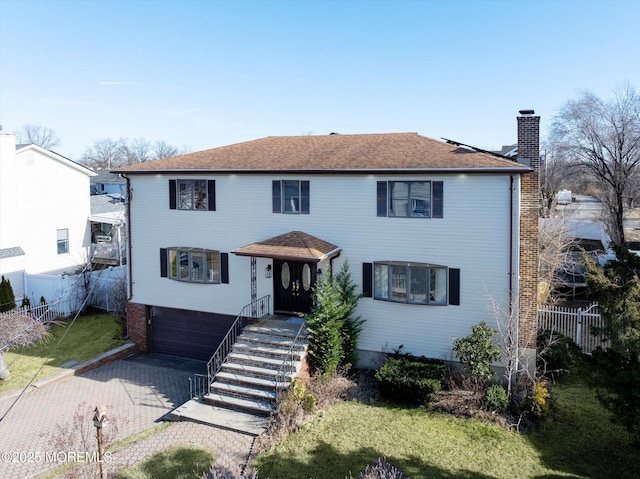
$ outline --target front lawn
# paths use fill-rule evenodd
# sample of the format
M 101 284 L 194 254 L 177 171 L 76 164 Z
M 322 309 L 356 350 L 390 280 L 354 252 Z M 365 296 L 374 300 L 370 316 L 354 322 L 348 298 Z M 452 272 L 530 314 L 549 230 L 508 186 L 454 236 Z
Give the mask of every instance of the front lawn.
M 72 361 L 77 362 L 83 362 L 122 344 L 123 329 L 121 324 L 110 314 L 93 314 L 79 317 L 73 322 L 69 321 L 52 326 L 49 335 L 35 344 L 2 353 L 11 374 L 8 378 L 0 382 L 0 395 L 23 388 L 38 372 L 34 382 L 54 375 L 62 370 L 61 366 Z
M 411 479 L 459 478 L 526 478 L 549 477 L 594 478 L 638 478 L 639 451 L 630 447 L 628 434 L 621 428 L 610 424 L 604 410 L 600 407 L 591 391 L 576 381 L 555 387 L 556 406 L 551 417 L 530 434 L 521 434 L 471 419 L 461 419 L 419 408 L 408 408 L 378 404 L 365 404 L 355 401 L 338 403 L 317 416 L 258 457 L 255 463 L 261 478 L 318 479 L 357 478 L 369 463 L 381 457 L 403 470 Z
M 208 471 L 215 460 L 215 458 L 211 451 L 201 446 L 187 445 L 183 445 L 170 448 L 154 455 L 135 465 L 119 473 L 118 476 L 121 479 L 158 479 L 162 478 L 181 479 L 193 479 L 202 477 Z

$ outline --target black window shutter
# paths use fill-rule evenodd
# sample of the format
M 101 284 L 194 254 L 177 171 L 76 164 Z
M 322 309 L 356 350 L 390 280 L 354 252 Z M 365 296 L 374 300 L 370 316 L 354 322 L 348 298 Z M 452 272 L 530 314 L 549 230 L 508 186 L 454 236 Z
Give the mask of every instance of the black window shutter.
M 362 285 L 362 293 L 363 297 L 373 297 L 372 279 L 373 263 L 363 263 L 362 274 L 363 274 Z
M 220 275 L 221 279 L 221 283 L 229 284 L 229 270 L 228 257 L 228 253 L 220 253 L 220 267 L 221 271 Z
M 169 180 L 169 193 L 170 209 L 176 209 L 176 205 L 177 203 L 176 199 L 177 189 L 177 184 L 176 180 Z
M 165 248 L 161 248 L 160 251 L 160 273 L 161 277 L 167 277 L 168 275 L 168 262 L 167 249 Z
M 443 218 L 443 181 L 433 181 L 432 184 L 432 203 L 433 201 L 432 210 L 432 218 Z
M 300 214 L 310 214 L 310 202 L 309 181 L 305 180 L 300 182 L 300 194 L 301 198 L 300 207 Z
M 207 183 L 208 206 L 208 211 L 215 211 L 216 209 L 216 199 L 215 184 L 215 180 L 208 180 Z
M 449 305 L 460 305 L 460 269 L 455 269 L 449 268 Z
M 281 182 L 278 180 L 272 180 L 272 209 L 273 213 L 281 213 Z
M 387 217 L 387 181 L 377 181 L 377 217 Z

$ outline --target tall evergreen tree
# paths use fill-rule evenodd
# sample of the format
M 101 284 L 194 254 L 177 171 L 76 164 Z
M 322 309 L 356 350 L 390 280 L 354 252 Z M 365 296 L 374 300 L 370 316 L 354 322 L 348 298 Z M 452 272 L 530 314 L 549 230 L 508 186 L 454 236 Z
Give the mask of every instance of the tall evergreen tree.
M 362 326 L 363 320 L 351 317 L 360 296 L 355 291 L 356 287 L 351 278 L 347 261 L 335 276 L 329 267 L 318 280 L 314 288 L 314 304 L 311 312 L 304 316 L 309 329 L 309 354 L 311 365 L 314 370 L 323 374 L 334 374 L 339 366 L 354 365 L 357 359 L 356 350 L 358 336 Z
M 349 269 L 349 263 L 346 259 L 341 268 L 335 275 L 335 282 L 343 303 L 349 307 L 343 320 L 341 331 L 343 355 L 341 363 L 344 366 L 355 366 L 358 360 L 357 351 L 357 345 L 359 336 L 363 326 L 364 320 L 359 317 L 354 317 L 353 313 L 358 301 L 361 296 L 356 291 L 356 285 L 352 279 Z
M 589 377 L 598 390 L 601 402 L 613 413 L 616 420 L 626 426 L 640 445 L 640 256 L 633 254 L 624 246 L 615 247 L 616 259 L 608 262 L 602 269 L 596 262 L 589 263 L 586 278 L 589 288 L 598 298 L 603 326 L 594 328 L 592 333 L 610 341 L 610 346 L 606 349 L 599 347 L 593 352 L 590 360 Z
M 13 290 L 10 281 L 6 280 L 3 275 L 0 284 L 0 312 L 4 312 L 9 311 L 16 308 L 15 298 Z

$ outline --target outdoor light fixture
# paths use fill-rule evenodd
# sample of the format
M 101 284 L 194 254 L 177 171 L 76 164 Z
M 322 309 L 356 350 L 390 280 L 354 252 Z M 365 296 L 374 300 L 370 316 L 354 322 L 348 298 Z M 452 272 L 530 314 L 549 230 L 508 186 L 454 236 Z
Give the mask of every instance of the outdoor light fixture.
M 271 278 L 272 272 L 272 267 L 270 263 L 265 269 L 265 278 Z

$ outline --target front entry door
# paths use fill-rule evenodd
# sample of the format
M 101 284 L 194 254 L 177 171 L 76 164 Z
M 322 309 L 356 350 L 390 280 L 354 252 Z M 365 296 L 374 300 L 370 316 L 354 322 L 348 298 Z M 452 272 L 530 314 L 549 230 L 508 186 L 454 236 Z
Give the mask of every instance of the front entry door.
M 274 260 L 274 288 L 275 294 L 274 309 L 279 312 L 296 313 L 308 313 L 312 307 L 312 287 L 315 283 L 317 267 L 316 263 L 294 261 L 290 260 Z

